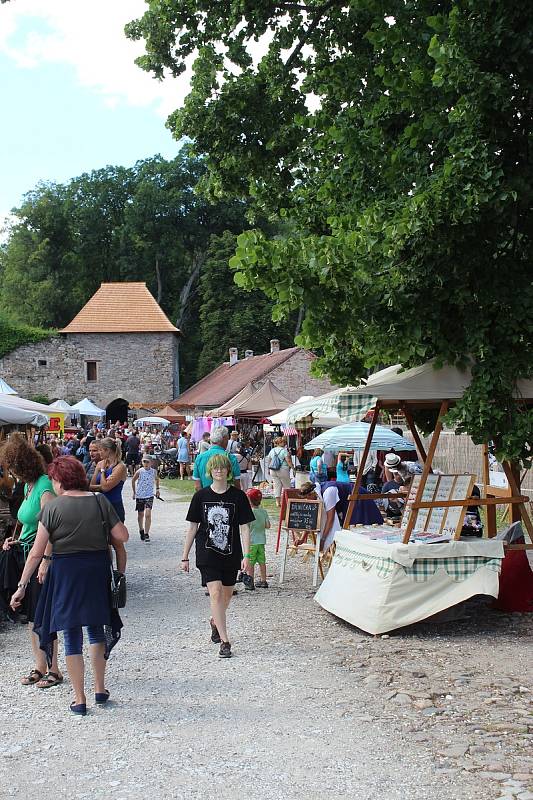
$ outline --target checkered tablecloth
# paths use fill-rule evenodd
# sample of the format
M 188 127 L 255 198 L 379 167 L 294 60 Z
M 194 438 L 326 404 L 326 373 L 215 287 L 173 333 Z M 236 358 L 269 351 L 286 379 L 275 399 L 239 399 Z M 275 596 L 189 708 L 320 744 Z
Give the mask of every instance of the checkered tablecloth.
M 397 569 L 402 569 L 408 577 L 417 582 L 424 582 L 430 579 L 438 569 L 444 569 L 454 582 L 460 582 L 468 578 L 480 568 L 485 567 L 499 574 L 501 567 L 501 558 L 486 558 L 482 556 L 465 556 L 422 559 L 416 559 L 411 566 L 403 566 L 391 558 L 372 555 L 349 548 L 337 542 L 335 557 L 339 565 L 354 569 L 361 569 L 368 571 L 375 569 L 378 576 L 382 578 L 388 577 Z

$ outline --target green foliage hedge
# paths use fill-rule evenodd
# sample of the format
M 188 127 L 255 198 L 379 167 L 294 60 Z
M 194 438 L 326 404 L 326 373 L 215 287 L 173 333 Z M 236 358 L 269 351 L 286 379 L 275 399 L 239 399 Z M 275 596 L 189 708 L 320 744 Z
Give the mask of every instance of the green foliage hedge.
M 0 357 L 2 357 L 23 345 L 37 343 L 53 336 L 57 335 L 57 331 L 53 329 L 48 330 L 19 323 L 13 322 L 4 315 L 0 314 Z

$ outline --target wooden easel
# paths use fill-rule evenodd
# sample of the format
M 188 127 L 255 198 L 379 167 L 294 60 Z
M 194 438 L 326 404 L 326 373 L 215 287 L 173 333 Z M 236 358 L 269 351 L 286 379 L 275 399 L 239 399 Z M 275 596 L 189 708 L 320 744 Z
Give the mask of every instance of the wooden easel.
M 321 536 L 322 502 L 317 499 L 311 499 L 307 498 L 299 498 L 300 502 L 310 503 L 317 506 L 317 516 L 316 527 L 289 527 L 291 514 L 291 503 L 298 502 L 296 498 L 287 499 L 287 508 L 284 523 L 281 529 L 283 533 L 283 540 L 281 550 L 281 558 L 279 584 L 284 584 L 287 554 L 290 549 L 293 555 L 303 551 L 307 559 L 310 554 L 314 554 L 313 579 L 313 588 L 318 585 L 318 571 L 324 579 L 324 574 L 320 550 Z M 289 543 L 290 535 L 294 541 Z M 311 537 L 311 544 L 306 540 Z

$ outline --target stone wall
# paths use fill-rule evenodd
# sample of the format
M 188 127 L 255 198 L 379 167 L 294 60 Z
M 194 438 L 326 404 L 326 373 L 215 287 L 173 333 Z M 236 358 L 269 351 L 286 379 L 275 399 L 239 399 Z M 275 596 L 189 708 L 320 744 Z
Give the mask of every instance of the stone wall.
M 312 363 L 315 359 L 312 353 L 304 350 L 300 350 L 292 357 L 268 374 L 267 378 L 271 380 L 282 393 L 294 402 L 304 395 L 319 396 L 332 390 L 335 386 L 326 379 L 313 377 L 310 373 Z M 258 381 L 255 385 L 259 387 L 265 381 Z
M 22 346 L 0 359 L 0 374 L 21 396 L 30 397 L 41 394 L 52 398 L 59 398 L 75 403 L 86 396 L 102 408 L 120 397 L 130 402 L 168 403 L 174 396 L 174 384 L 177 356 L 177 337 L 171 333 L 110 333 L 106 334 L 62 334 L 39 343 Z M 96 361 L 97 378 L 94 382 L 87 379 L 87 361 Z

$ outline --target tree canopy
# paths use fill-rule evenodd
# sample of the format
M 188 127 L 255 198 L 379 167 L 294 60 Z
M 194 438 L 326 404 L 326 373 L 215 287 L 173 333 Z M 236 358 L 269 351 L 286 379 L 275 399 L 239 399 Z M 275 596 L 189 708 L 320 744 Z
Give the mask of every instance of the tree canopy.
M 145 16 L 126 27 L 129 37 L 146 40 L 146 52 L 137 63 L 157 76 L 182 73 L 191 54 L 196 54 L 190 95 L 168 121 L 176 137 L 191 136 L 197 152 L 205 154 L 208 171 L 203 179 L 204 191 L 213 199 L 226 195 L 252 201 L 252 212 L 285 221 L 285 235 L 272 237 L 256 230 L 241 234 L 232 264 L 239 286 L 262 289 L 273 300 L 275 320 L 304 305 L 306 312 L 299 343 L 324 349 L 318 365 L 334 380 L 353 383 L 371 367 L 401 361 L 407 368 L 431 358 L 460 366 L 474 359 L 473 382 L 454 412 L 456 423 L 478 442 L 493 439 L 500 455 L 530 461 L 533 415 L 513 395 L 516 379 L 532 376 L 532 218 L 533 16 L 526 0 L 326 0 L 242 3 L 238 0 L 149 1 Z
M 205 167 L 201 159 L 193 157 L 185 146 L 174 160 L 168 161 L 159 156 L 140 161 L 132 167 L 110 166 L 92 171 L 63 184 L 44 183 L 27 193 L 20 208 L 15 210 L 16 221 L 5 244 L 0 247 L 0 331 L 3 335 L 0 355 L 24 343 L 51 334 L 26 327 L 31 324 L 47 328 L 62 328 L 74 317 L 103 281 L 145 281 L 166 313 L 182 332 L 180 367 L 182 388 L 203 377 L 202 365 L 211 367 L 213 358 L 222 359 L 226 356 L 217 340 L 208 337 L 210 357 L 199 361 L 204 345 L 199 332 L 202 305 L 211 301 L 209 282 L 200 282 L 208 252 L 215 254 L 211 240 L 227 232 L 230 237 L 240 233 L 246 226 L 242 201 L 225 199 L 212 202 L 195 191 Z M 249 293 L 234 286 L 228 262 L 231 253 L 227 253 L 216 274 L 219 305 L 231 322 L 232 304 L 243 308 Z M 279 326 L 270 319 L 271 301 L 261 293 L 255 307 L 269 337 L 278 335 Z M 250 331 L 233 324 L 231 344 L 242 350 L 255 346 L 249 337 Z M 225 290 L 231 298 L 231 303 L 224 301 Z

